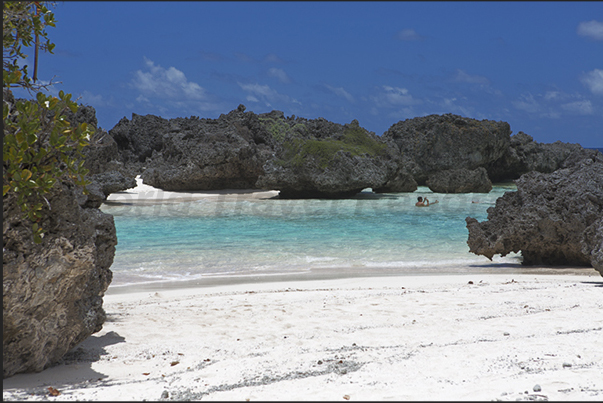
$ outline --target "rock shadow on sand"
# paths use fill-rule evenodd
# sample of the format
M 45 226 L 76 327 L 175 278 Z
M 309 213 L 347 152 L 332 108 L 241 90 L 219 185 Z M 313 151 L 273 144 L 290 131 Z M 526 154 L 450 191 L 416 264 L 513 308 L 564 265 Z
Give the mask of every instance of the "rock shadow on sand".
M 109 376 L 93 370 L 91 364 L 102 359 L 102 357 L 109 354 L 104 348 L 114 344 L 125 342 L 125 338 L 113 331 L 111 331 L 101 336 L 92 335 L 64 355 L 60 362 L 37 373 L 22 373 L 3 380 L 3 391 L 8 393 L 12 389 L 18 390 L 20 396 L 11 396 L 19 400 L 34 396 L 49 396 L 49 386 L 62 394 L 68 394 L 70 389 L 78 389 L 84 387 L 94 387 Z

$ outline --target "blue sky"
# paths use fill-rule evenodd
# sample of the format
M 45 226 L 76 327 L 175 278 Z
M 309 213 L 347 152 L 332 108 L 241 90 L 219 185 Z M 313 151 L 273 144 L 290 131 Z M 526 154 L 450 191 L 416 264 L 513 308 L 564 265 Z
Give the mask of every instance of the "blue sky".
M 603 2 L 166 2 L 68 2 L 58 2 L 54 10 L 58 27 L 48 29 L 50 40 L 56 44 L 54 54 L 42 54 L 38 76 L 44 80 L 62 81 L 49 91 L 56 94 L 61 89 L 95 108 L 100 126 L 109 131 L 124 116 L 152 114 L 167 118 L 196 116 L 214 119 L 244 103 L 248 111 L 262 113 L 276 109 L 290 115 L 312 118 L 322 117 L 341 124 L 357 118 L 361 126 L 380 135 L 399 120 L 432 114 L 453 113 L 472 118 L 508 121 L 514 134 L 522 130 L 540 142 L 564 141 L 590 147 L 603 147 Z

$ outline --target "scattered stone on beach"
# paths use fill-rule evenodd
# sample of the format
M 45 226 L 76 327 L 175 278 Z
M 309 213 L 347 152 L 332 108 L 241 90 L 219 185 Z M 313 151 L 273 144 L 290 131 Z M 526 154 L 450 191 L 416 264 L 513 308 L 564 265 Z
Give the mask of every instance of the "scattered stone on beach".
M 469 232 L 468 244 L 472 253 L 485 256 L 491 259 L 496 254 L 504 256 L 511 252 L 521 252 L 524 265 L 564 265 L 591 266 L 603 275 L 603 237 L 601 229 L 603 225 L 603 154 L 591 149 L 587 158 L 567 159 L 563 168 L 548 174 L 532 172 L 526 174 L 516 181 L 517 192 L 508 192 L 498 199 L 495 206 L 488 209 L 488 219 L 481 223 L 470 217 L 465 218 Z
M 533 391 L 536 392 L 540 392 L 542 389 L 540 385 L 538 384 L 537 384 L 533 387 Z
M 572 364 L 567 362 L 564 362 L 562 365 L 563 368 L 567 368 L 572 367 Z

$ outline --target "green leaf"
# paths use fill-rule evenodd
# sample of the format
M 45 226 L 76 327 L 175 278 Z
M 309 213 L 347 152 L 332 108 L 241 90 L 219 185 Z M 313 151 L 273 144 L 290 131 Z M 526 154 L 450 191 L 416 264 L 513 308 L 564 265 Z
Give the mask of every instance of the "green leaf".
M 34 233 L 33 237 L 34 239 L 34 243 L 39 244 L 41 244 L 42 243 L 42 239 L 41 234 L 37 233 Z
M 22 181 L 27 181 L 31 178 L 32 174 L 32 172 L 28 169 L 23 169 L 20 175 Z
M 46 97 L 45 96 L 42 92 L 38 92 L 36 95 L 36 100 L 37 98 L 38 103 L 42 105 L 46 101 Z

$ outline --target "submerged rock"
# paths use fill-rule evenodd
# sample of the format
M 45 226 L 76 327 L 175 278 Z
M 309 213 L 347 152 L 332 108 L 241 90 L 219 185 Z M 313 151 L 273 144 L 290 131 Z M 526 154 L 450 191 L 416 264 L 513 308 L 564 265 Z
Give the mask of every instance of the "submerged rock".
M 508 192 L 498 199 L 495 206 L 488 209 L 488 220 L 481 223 L 470 217 L 465 218 L 469 232 L 468 243 L 471 252 L 491 259 L 496 254 L 505 255 L 511 252 L 521 252 L 524 265 L 568 265 L 591 266 L 603 274 L 603 238 L 602 234 L 603 202 L 603 154 L 590 149 L 588 158 L 567 159 L 562 168 L 548 174 L 532 172 L 523 175 L 516 182 L 517 192 Z

